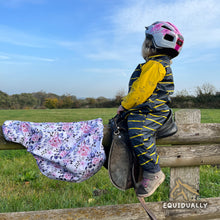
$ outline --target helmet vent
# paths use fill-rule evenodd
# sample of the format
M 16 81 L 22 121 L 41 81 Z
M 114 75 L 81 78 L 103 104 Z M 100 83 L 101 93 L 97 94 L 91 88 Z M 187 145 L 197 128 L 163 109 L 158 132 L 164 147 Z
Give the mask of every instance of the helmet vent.
M 174 37 L 168 34 L 167 33 L 164 37 L 165 40 L 172 41 L 174 40 Z
M 179 38 L 177 41 L 177 45 L 182 46 L 183 44 L 183 40 L 182 42 Z
M 168 30 L 172 31 L 170 28 L 164 25 L 161 27 L 164 28 Z

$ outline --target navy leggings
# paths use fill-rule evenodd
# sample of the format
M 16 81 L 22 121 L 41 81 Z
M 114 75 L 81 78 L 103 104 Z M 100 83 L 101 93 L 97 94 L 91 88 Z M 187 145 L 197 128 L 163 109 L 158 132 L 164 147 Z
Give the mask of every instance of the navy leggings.
M 158 111 L 156 112 L 151 112 L 145 113 L 140 110 L 137 112 L 130 112 L 127 118 L 128 128 L 129 137 L 131 145 L 138 159 L 140 165 L 142 166 L 143 170 L 153 173 L 160 171 L 159 160 L 159 156 L 156 151 L 156 145 L 154 136 L 156 132 L 157 129 L 161 127 L 166 120 L 168 115 L 169 115 L 169 110 Z

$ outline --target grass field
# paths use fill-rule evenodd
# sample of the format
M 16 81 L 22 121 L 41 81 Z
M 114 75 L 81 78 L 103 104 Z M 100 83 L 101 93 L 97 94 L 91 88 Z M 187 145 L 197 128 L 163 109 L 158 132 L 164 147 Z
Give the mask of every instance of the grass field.
M 132 189 L 123 192 L 115 188 L 111 183 L 109 179 L 107 170 L 103 168 L 95 175 L 88 180 L 81 183 L 71 183 L 53 180 L 49 179 L 41 174 L 32 155 L 23 150 L 11 150 L 9 151 L 0 151 L 0 212 L 29 211 L 35 210 L 58 209 L 80 207 L 133 203 L 138 202 Z M 101 117 L 106 125 L 109 119 L 115 115 L 116 109 L 78 109 L 56 110 L 0 110 L 0 125 L 6 120 L 17 120 L 39 122 L 66 122 L 87 120 Z M 217 167 L 207 166 L 201 166 L 200 185 L 200 197 L 215 197 L 220 196 L 220 172 Z M 165 168 L 166 180 L 152 196 L 146 199 L 146 201 L 167 201 L 169 196 L 169 168 Z M 202 109 L 202 123 L 220 123 L 220 109 Z

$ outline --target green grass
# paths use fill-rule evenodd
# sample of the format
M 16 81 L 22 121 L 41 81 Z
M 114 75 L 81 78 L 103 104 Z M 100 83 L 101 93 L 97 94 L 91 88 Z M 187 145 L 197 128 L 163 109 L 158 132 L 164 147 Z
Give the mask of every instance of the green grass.
M 201 122 L 204 123 L 220 123 L 220 109 L 203 109 L 199 110 L 201 111 Z
M 99 172 L 89 179 L 81 183 L 71 183 L 54 180 L 49 179 L 41 174 L 32 155 L 24 150 L 12 150 L 8 151 L 0 151 L 0 212 L 28 211 L 52 209 L 58 209 L 80 207 L 135 203 L 138 201 L 133 190 L 121 191 L 114 187 L 110 181 L 107 170 L 103 167 Z M 0 125 L 6 120 L 16 120 L 40 122 L 57 122 L 61 121 L 66 122 L 87 120 L 101 117 L 106 125 L 109 119 L 115 115 L 116 109 L 112 108 L 108 109 L 79 109 L 57 110 L 0 110 Z M 220 196 L 220 172 L 217 167 L 207 166 L 201 166 L 200 185 L 200 197 L 215 197 Z M 169 168 L 162 169 L 166 175 L 166 180 L 152 196 L 146 199 L 146 201 L 167 201 L 169 196 Z M 208 110 L 201 110 L 203 123 L 220 123 L 220 109 Z M 96 191 L 100 193 L 95 194 Z
M 70 122 L 88 120 L 96 118 L 102 118 L 104 124 L 107 124 L 109 119 L 113 117 L 116 113 L 116 109 L 114 108 L 92 108 L 90 109 L 55 109 L 33 110 L 0 110 L 0 124 L 1 124 L 6 120 L 20 120 L 24 121 L 43 122 Z

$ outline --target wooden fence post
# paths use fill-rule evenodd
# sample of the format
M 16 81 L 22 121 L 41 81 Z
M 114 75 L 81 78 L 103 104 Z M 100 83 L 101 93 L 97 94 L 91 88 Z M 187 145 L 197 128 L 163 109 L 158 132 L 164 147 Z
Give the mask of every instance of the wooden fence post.
M 194 200 L 198 199 L 199 195 L 200 170 L 200 166 L 194 166 L 192 167 L 175 167 L 171 168 L 170 173 L 170 201 L 185 200 Z M 184 110 L 180 110 L 175 113 L 175 118 L 177 125 L 177 126 L 181 124 L 191 124 L 200 123 L 201 121 L 201 115 L 200 110 L 196 109 L 182 109 Z

